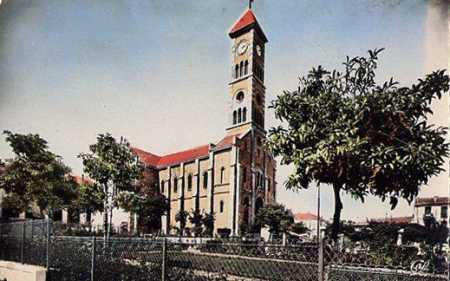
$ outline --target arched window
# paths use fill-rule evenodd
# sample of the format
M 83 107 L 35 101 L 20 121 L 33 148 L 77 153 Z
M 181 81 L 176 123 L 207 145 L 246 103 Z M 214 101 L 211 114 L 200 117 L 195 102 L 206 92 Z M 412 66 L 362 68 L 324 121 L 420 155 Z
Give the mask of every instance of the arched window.
M 225 171 L 225 167 L 221 167 L 220 174 L 220 183 L 224 183 Z
M 203 175 L 203 188 L 206 189 L 207 189 L 208 183 L 208 172 L 204 172 Z
M 238 110 L 238 123 L 241 123 L 242 119 L 242 112 L 240 107 Z
M 243 76 L 243 72 L 244 68 L 243 70 L 244 66 L 244 64 L 241 60 L 239 68 L 239 77 Z
M 246 122 L 247 109 L 244 107 L 242 115 L 242 121 L 245 122 Z
M 233 124 L 234 126 L 237 122 L 237 113 L 235 110 L 233 113 Z
M 244 74 L 247 75 L 248 73 L 248 68 L 249 64 L 247 59 L 245 62 L 244 69 Z
M 188 191 L 191 191 L 192 189 L 192 184 L 193 180 L 192 178 L 192 174 L 189 174 L 188 177 L 188 188 L 187 186 Z
M 239 102 L 242 102 L 243 101 L 245 96 L 243 91 L 239 91 L 241 92 L 238 92 L 236 96 L 236 100 Z
M 176 193 L 178 192 L 178 180 L 176 176 L 173 181 L 173 186 L 174 184 L 173 188 L 173 192 Z
M 220 211 L 219 209 L 220 213 L 222 213 L 224 212 L 224 201 L 220 201 Z
M 235 69 L 235 77 L 233 78 L 237 79 L 239 76 L 239 66 L 240 65 L 236 64 Z
M 161 194 L 162 193 L 166 192 L 165 191 L 165 185 L 164 187 L 165 183 L 164 180 L 161 180 L 160 187 Z

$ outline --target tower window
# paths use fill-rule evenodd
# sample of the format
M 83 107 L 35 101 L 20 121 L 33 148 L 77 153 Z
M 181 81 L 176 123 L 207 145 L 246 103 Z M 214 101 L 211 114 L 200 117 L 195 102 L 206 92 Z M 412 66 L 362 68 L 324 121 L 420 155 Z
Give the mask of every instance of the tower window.
M 204 172 L 203 175 L 203 188 L 206 189 L 207 189 L 208 183 L 208 172 Z
M 241 123 L 242 119 L 242 111 L 240 107 L 238 110 L 238 123 Z
M 233 113 L 233 124 L 234 126 L 237 122 L 237 113 L 235 110 Z
M 225 171 L 225 167 L 222 167 L 220 173 L 220 183 L 224 183 L 224 177 Z
M 178 191 L 178 179 L 175 177 L 173 181 L 174 187 L 173 185 L 173 189 L 174 193 L 177 193 Z
M 161 193 L 164 193 L 165 192 L 165 188 L 164 184 L 165 186 L 164 180 L 161 180 L 160 187 Z
M 188 191 L 191 191 L 192 189 L 192 183 L 193 181 L 192 174 L 189 174 L 188 177 L 188 188 L 187 186 Z
M 249 66 L 248 60 L 245 61 L 244 70 L 244 74 L 247 75 L 248 73 L 248 64 Z
M 247 169 L 245 168 L 243 168 L 243 182 L 246 182 L 247 180 Z
M 244 107 L 242 115 L 242 121 L 245 122 L 246 122 L 247 116 L 246 118 L 247 114 L 247 109 Z
M 244 92 L 240 91 L 236 96 L 236 100 L 239 102 L 242 102 L 244 99 Z
M 220 201 L 220 211 L 219 209 L 220 213 L 222 213 L 224 212 L 224 201 Z
M 236 80 L 239 76 L 239 66 L 237 63 L 235 66 L 235 73 L 234 77 Z
M 243 76 L 243 72 L 244 64 L 241 60 L 239 68 L 239 77 Z

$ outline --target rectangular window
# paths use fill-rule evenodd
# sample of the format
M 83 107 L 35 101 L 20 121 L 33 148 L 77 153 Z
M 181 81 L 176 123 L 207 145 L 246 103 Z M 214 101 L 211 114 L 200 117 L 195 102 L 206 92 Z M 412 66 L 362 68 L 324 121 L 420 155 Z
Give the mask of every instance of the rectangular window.
M 448 206 L 442 206 L 441 209 L 441 218 L 443 219 L 447 219 L 448 217 Z
M 425 214 L 431 214 L 431 206 L 426 206 L 425 209 Z

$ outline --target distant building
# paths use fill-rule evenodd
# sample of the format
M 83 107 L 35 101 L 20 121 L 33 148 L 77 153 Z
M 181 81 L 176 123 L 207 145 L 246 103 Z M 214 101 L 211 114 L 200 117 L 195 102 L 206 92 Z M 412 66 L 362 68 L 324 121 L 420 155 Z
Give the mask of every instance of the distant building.
M 448 210 L 449 210 L 450 202 L 449 197 L 440 197 L 436 196 L 434 197 L 420 197 L 415 200 L 414 208 L 415 210 L 415 222 L 424 225 L 423 219 L 424 215 L 433 215 L 437 222 L 447 221 L 448 224 L 449 217 Z
M 309 235 L 311 239 L 317 236 L 317 234 L 318 216 L 317 215 L 310 212 L 300 213 L 302 212 L 294 214 L 294 221 L 297 223 L 302 222 L 310 231 Z M 320 218 L 319 223 L 320 221 L 320 226 L 319 224 L 320 229 L 323 229 L 327 227 L 328 221 L 327 221 L 322 218 Z
M 379 218 L 375 218 L 367 219 L 367 223 L 373 223 L 392 224 L 410 224 L 414 222 L 414 216 L 404 216 L 402 217 L 391 217 Z

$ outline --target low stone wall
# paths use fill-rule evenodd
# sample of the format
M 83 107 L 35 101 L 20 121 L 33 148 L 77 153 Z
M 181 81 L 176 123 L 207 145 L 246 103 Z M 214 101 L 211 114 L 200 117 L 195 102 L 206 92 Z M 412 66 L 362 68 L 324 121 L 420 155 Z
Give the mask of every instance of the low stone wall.
M 18 263 L 6 261 L 0 261 L 0 280 L 13 281 L 46 281 L 46 269 L 42 267 L 29 265 Z

